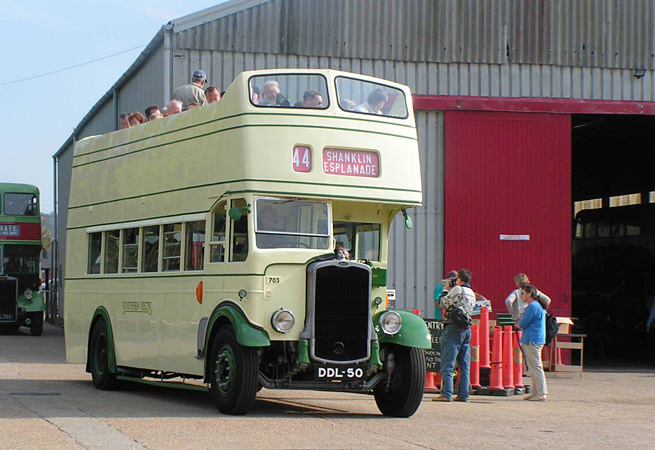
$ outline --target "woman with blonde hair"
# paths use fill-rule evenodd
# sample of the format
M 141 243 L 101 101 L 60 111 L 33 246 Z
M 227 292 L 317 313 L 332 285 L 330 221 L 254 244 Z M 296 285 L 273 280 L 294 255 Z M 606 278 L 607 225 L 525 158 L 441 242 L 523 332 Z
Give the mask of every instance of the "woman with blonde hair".
M 516 322 L 522 317 L 528 305 L 521 298 L 521 287 L 531 284 L 528 276 L 524 273 L 519 273 L 514 278 L 517 289 L 513 290 L 505 300 L 505 302 L 508 312 L 512 314 L 512 319 Z M 548 296 L 537 290 L 536 298 L 540 300 L 540 304 L 545 305 L 543 309 L 548 309 L 551 302 L 551 300 Z

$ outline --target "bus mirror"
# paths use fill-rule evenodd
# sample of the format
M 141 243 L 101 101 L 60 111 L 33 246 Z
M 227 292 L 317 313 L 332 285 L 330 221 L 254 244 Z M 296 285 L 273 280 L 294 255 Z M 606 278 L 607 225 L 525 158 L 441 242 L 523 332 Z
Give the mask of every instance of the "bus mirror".
M 402 212 L 405 219 L 405 225 L 407 229 L 412 229 L 413 227 L 413 223 L 411 217 L 409 217 L 406 210 L 402 208 Z
M 250 208 L 248 207 L 233 207 L 229 209 L 228 214 L 230 218 L 234 221 L 238 221 L 244 215 L 242 214 L 247 214 L 251 212 Z

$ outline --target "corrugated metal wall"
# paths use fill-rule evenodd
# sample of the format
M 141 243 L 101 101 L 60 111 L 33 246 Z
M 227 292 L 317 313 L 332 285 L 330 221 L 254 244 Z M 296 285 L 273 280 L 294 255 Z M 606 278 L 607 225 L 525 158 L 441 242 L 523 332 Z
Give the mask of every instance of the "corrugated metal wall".
M 655 65 L 655 6 L 651 0 L 415 0 L 404 0 L 273 0 L 181 32 L 177 36 L 177 48 L 296 55 L 309 55 L 345 58 L 371 58 L 380 60 L 442 62 L 468 62 L 498 64 L 510 62 L 564 66 L 653 69 Z
M 390 235 L 388 269 L 388 287 L 396 290 L 396 306 L 403 309 L 418 308 L 424 317 L 433 317 L 434 306 L 433 297 L 434 288 L 443 275 L 444 207 L 443 177 L 444 173 L 444 113 L 435 111 L 418 111 L 416 115 L 420 151 L 421 171 L 423 194 L 423 206 L 409 211 L 414 227 L 410 230 L 406 229 L 403 217 L 398 215 L 393 223 Z
M 115 117 L 113 104 L 111 97 L 105 101 L 105 102 L 95 113 L 92 121 L 88 122 L 81 130 L 76 137 L 77 140 L 90 136 L 103 134 L 113 130 Z
M 166 99 L 163 89 L 164 81 L 164 61 L 162 47 L 160 46 L 146 61 L 132 77 L 120 88 L 119 95 L 119 112 L 133 112 L 138 111 L 144 114 L 145 108 L 151 105 L 158 105 L 163 106 Z
M 217 84 L 225 90 L 237 74 L 244 70 L 275 68 L 330 68 L 380 77 L 409 85 L 414 94 L 509 97 L 564 98 L 640 101 L 655 101 L 655 78 L 648 73 L 641 79 L 634 78 L 632 70 L 626 70 L 510 64 L 500 65 L 417 63 L 338 58 L 186 50 L 176 49 L 174 61 L 174 86 L 187 83 L 193 70 L 201 68 L 207 72 L 211 84 Z

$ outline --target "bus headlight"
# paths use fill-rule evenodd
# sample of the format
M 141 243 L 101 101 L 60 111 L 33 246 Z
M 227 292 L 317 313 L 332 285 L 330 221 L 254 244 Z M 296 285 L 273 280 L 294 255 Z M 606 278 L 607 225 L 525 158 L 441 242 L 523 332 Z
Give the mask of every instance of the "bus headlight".
M 31 289 L 27 288 L 24 292 L 24 296 L 27 300 L 31 300 L 33 297 L 33 292 Z
M 392 311 L 387 311 L 380 317 L 379 322 L 381 328 L 385 334 L 392 335 L 397 334 L 400 330 L 402 326 L 402 318 L 398 312 Z
M 275 312 L 271 320 L 272 325 L 275 330 L 281 333 L 288 333 L 293 327 L 295 323 L 295 318 L 292 312 L 286 309 L 282 309 Z

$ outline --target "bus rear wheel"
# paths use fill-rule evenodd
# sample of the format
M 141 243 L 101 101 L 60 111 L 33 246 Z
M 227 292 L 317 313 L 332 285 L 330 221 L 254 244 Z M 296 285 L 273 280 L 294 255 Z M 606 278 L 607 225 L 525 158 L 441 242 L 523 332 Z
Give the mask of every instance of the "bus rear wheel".
M 395 417 L 411 417 L 419 407 L 423 397 L 424 389 L 426 368 L 424 354 L 422 349 L 393 345 L 386 349 L 387 358 L 394 358 L 395 367 L 388 380 L 378 383 L 374 389 L 374 396 L 379 410 L 385 415 Z
M 31 321 L 30 327 L 31 335 L 34 336 L 41 336 L 43 331 L 43 313 L 44 312 L 40 311 L 30 313 L 30 317 Z
M 120 386 L 116 375 L 109 370 L 109 360 L 110 338 L 109 338 L 106 324 L 104 320 L 99 320 L 95 325 L 93 329 L 89 349 L 89 365 L 95 387 L 100 390 L 111 390 L 116 389 Z
M 258 388 L 258 357 L 256 348 L 240 346 L 231 326 L 224 326 L 217 333 L 212 344 L 208 370 L 208 377 L 211 387 L 211 394 L 218 409 L 221 413 L 233 415 L 241 415 L 247 413 L 253 406 Z

